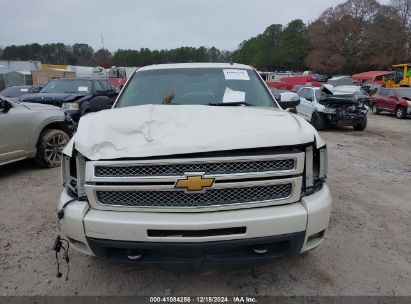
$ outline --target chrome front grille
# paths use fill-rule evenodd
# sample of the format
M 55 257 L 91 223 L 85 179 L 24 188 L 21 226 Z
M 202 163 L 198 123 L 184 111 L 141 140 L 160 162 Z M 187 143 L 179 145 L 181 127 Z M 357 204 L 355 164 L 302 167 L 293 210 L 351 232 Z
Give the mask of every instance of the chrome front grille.
M 153 208 L 169 208 L 181 207 L 186 208 L 199 207 L 222 206 L 238 204 L 244 204 L 252 202 L 261 202 L 271 200 L 285 199 L 291 197 L 292 187 L 292 183 L 282 184 L 239 188 L 231 188 L 211 189 L 203 193 L 188 193 L 181 191 L 96 191 L 98 201 L 104 205 Z
M 89 201 L 93 208 L 103 210 L 132 211 L 140 209 L 145 211 L 162 212 L 195 212 L 245 208 L 285 204 L 295 202 L 300 199 L 305 156 L 304 152 L 284 154 L 240 156 L 227 157 L 147 160 L 89 161 L 86 165 L 85 187 Z M 197 191 L 197 187 L 181 186 L 181 181 L 185 185 L 200 182 L 204 180 L 213 182 L 209 185 L 201 185 L 201 191 Z
M 271 172 L 287 170 L 292 170 L 295 166 L 295 159 L 277 159 L 279 160 L 256 161 L 207 163 L 198 163 L 153 165 L 125 166 L 95 166 L 95 177 L 138 177 L 161 176 L 181 176 L 188 172 L 203 172 L 208 175 L 238 174 L 260 172 Z

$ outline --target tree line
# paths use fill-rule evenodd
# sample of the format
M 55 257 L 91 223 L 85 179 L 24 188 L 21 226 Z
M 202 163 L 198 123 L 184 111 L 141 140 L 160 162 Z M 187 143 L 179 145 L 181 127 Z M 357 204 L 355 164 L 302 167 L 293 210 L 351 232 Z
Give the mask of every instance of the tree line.
M 242 42 L 235 51 L 220 50 L 214 47 L 184 47 L 168 50 L 151 50 L 145 47 L 138 50 L 120 49 L 112 53 L 104 48 L 96 51 L 86 43 L 77 43 L 73 45 L 66 45 L 62 43 L 13 45 L 0 49 L 0 58 L 8 60 L 37 60 L 44 63 L 111 67 L 111 65 L 120 66 L 142 66 L 152 64 L 190 62 L 235 62 L 249 64 L 261 70 L 302 70 L 309 69 L 325 74 L 350 73 L 373 69 L 387 69 L 391 64 L 411 61 L 411 0 L 391 0 L 390 5 L 382 5 L 376 0 L 348 0 L 342 4 L 324 11 L 317 20 L 309 24 L 297 19 L 284 26 L 280 24 L 272 24 L 263 33 Z
M 147 48 L 143 48 L 139 50 L 125 50 L 121 49 L 115 52 L 113 56 L 113 63 L 118 66 L 143 66 L 152 64 L 171 63 L 196 62 L 229 62 L 231 59 L 231 52 L 227 51 L 221 51 L 214 47 L 208 48 L 202 46 L 197 48 L 193 47 L 184 47 L 168 50 L 151 50 Z
M 90 46 L 84 43 L 77 43 L 73 45 L 66 45 L 62 43 L 53 43 L 41 45 L 37 43 L 22 45 L 13 45 L 5 47 L 4 50 L 0 48 L 0 58 L 6 60 L 34 60 L 46 63 L 60 65 L 76 65 L 109 67 L 113 65 L 118 66 L 142 66 L 151 64 L 170 63 L 193 62 L 227 62 L 231 60 L 231 52 L 227 51 L 221 51 L 214 47 L 209 48 L 203 47 L 196 48 L 192 47 L 184 47 L 168 50 L 151 50 L 147 48 L 142 48 L 139 50 L 126 50 L 120 49 L 113 53 L 105 49 L 100 49 L 96 51 Z
M 1 59 L 8 60 L 32 60 L 39 61 L 43 63 L 62 65 L 106 66 L 110 66 L 112 63 L 112 54 L 108 50 L 102 49 L 95 51 L 90 45 L 83 43 L 77 43 L 73 45 L 68 45 L 61 43 L 53 43 L 41 45 L 37 43 L 31 43 L 33 44 L 19 45 L 13 45 L 5 47 L 3 50 L 0 50 Z

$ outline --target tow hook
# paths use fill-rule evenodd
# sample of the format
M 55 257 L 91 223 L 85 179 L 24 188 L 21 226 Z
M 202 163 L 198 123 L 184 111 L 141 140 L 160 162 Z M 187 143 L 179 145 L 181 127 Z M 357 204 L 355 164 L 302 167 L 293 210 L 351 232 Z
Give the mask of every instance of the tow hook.
M 258 246 L 253 247 L 253 252 L 257 254 L 266 254 L 268 251 L 268 247 L 267 249 L 266 245 L 256 245 Z
M 127 258 L 130 260 L 138 260 L 143 256 L 143 252 L 144 251 L 140 250 L 131 249 L 127 251 Z

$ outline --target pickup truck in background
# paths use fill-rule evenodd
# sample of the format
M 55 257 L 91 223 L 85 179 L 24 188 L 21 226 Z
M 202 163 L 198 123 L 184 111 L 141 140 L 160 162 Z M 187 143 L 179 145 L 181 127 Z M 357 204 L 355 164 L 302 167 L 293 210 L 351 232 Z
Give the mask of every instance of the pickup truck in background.
M 247 266 L 312 250 L 324 240 L 329 225 L 332 201 L 327 182 L 327 146 L 314 128 L 302 118 L 281 109 L 256 71 L 247 65 L 210 63 L 206 64 L 192 63 L 148 66 L 137 70 L 122 91 L 112 109 L 90 114 L 81 118 L 77 132 L 64 151 L 62 170 L 64 188 L 58 205 L 61 230 L 72 247 L 86 254 L 102 257 L 114 262 L 182 268 L 186 266 L 193 270 L 204 270 L 216 267 Z M 296 100 L 282 100 L 283 107 L 295 107 L 300 101 Z
M 20 101 L 25 102 L 38 103 L 52 105 L 63 108 L 76 123 L 80 118 L 80 117 L 90 112 L 89 104 L 91 100 L 97 97 L 105 97 L 111 99 L 112 103 L 113 103 L 119 91 L 115 88 L 104 78 L 92 78 L 85 77 L 81 78 L 65 78 L 53 80 L 46 84 L 44 88 L 38 93 L 25 95 L 20 98 Z

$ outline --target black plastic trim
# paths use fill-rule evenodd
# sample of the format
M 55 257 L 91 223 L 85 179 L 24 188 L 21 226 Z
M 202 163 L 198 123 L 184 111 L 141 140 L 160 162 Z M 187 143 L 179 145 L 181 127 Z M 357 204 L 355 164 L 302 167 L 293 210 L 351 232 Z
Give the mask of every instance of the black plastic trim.
M 91 238 L 87 238 L 88 243 L 93 252 L 98 256 L 107 259 L 112 262 L 138 265 L 159 266 L 162 268 L 184 271 L 205 271 L 217 268 L 235 268 L 247 266 L 252 266 L 282 258 L 296 255 L 300 252 L 304 242 L 305 236 L 305 231 L 282 235 L 256 238 L 209 242 L 158 242 L 141 242 L 119 241 Z M 142 253 L 141 258 L 134 260 L 128 258 L 127 256 L 130 250 Z M 254 248 L 264 248 L 268 249 L 266 253 L 260 254 L 254 252 Z

